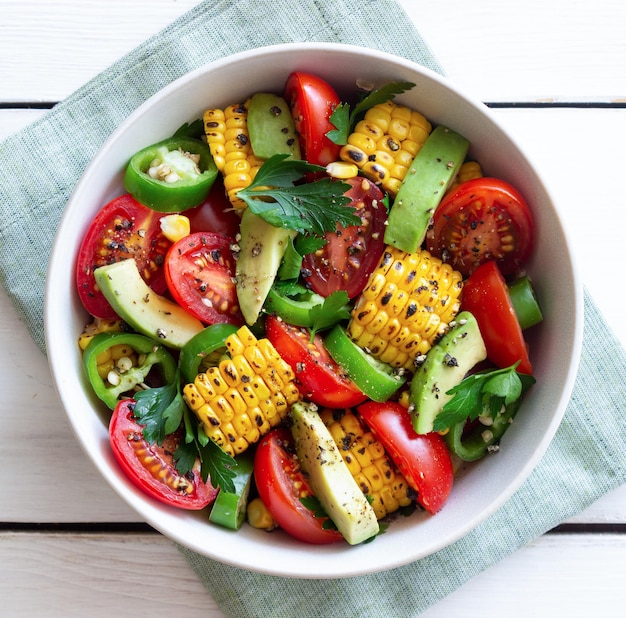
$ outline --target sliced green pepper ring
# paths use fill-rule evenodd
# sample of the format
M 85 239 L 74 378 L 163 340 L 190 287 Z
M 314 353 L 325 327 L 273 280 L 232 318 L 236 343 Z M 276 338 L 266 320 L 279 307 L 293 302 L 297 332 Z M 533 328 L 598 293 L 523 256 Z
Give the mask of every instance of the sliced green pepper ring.
M 519 399 L 507 405 L 505 409 L 496 416 L 491 425 L 485 425 L 479 422 L 468 432 L 466 428 L 466 420 L 462 421 L 453 426 L 444 437 L 449 449 L 463 461 L 470 462 L 480 459 L 494 449 L 510 425 L 519 408 L 521 400 Z
M 538 302 L 531 282 L 528 276 L 524 276 L 511 283 L 508 287 L 509 296 L 522 330 L 529 328 L 537 324 L 543 320 L 543 316 Z
M 195 335 L 185 344 L 181 350 L 179 358 L 179 368 L 184 379 L 188 382 L 192 382 L 200 371 L 201 364 L 211 355 L 215 353 L 221 354 L 221 352 L 225 347 L 225 342 L 226 338 L 237 331 L 239 327 L 233 324 L 225 323 L 219 323 L 208 326 Z
M 396 373 L 390 365 L 379 361 L 363 350 L 351 340 L 342 326 L 336 325 L 328 334 L 324 340 L 325 347 L 336 363 L 342 367 L 350 378 L 364 394 L 374 401 L 381 402 L 387 401 L 406 381 L 405 377 Z
M 204 201 L 218 175 L 218 171 L 208 145 L 201 141 L 190 137 L 173 137 L 154 144 L 136 153 L 131 159 L 127 167 L 124 178 L 124 187 L 140 203 L 159 212 L 180 212 L 196 206 Z
M 89 380 L 96 395 L 111 409 L 115 408 L 121 396 L 132 391 L 143 384 L 154 369 L 159 369 L 161 384 L 171 384 L 176 380 L 177 372 L 177 365 L 175 360 L 166 348 L 152 339 L 140 334 L 128 333 L 102 332 L 94 336 L 85 349 L 83 355 L 83 363 Z M 98 370 L 98 365 L 105 353 L 118 345 L 128 346 L 131 355 L 137 354 L 137 362 L 130 365 L 130 356 L 121 357 L 112 368 L 107 377 L 101 377 Z
M 264 305 L 264 311 L 269 314 L 274 314 L 281 318 L 286 322 L 295 326 L 306 327 L 313 327 L 313 320 L 311 316 L 311 309 L 316 306 L 321 306 L 325 300 L 322 296 L 310 291 L 296 298 L 287 296 L 282 294 L 272 287 L 269 292 Z

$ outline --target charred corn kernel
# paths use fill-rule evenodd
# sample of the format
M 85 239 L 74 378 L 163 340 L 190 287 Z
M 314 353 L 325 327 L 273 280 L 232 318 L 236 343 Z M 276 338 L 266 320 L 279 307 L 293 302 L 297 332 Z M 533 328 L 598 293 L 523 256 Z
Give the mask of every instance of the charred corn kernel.
M 268 531 L 274 530 L 278 526 L 265 504 L 259 497 L 257 497 L 250 501 L 247 506 L 246 513 L 248 522 L 252 527 Z
M 279 355 L 269 340 L 256 338 L 248 327 L 244 326 L 225 340 L 229 355 L 221 359 L 218 364 L 199 374 L 193 382 L 184 386 L 183 395 L 189 406 L 198 417 L 207 435 L 225 451 L 234 456 L 244 451 L 285 418 L 291 405 L 300 398 L 293 370 Z
M 365 426 L 357 415 L 350 410 L 338 410 L 322 409 L 319 414 L 338 447 L 343 459 L 355 480 L 365 495 L 369 498 L 379 520 L 403 506 L 411 504 L 414 494 L 407 482 L 391 461 L 382 445 Z
M 237 191 L 250 185 L 263 161 L 254 155 L 250 143 L 247 122 L 247 103 L 231 105 L 223 110 L 217 109 L 206 110 L 203 115 L 204 129 L 207 141 L 217 167 L 224 177 L 224 186 L 230 201 L 234 208 L 239 209 L 245 208 L 245 202 L 237 197 Z
M 340 151 L 340 160 L 355 165 L 368 177 L 393 195 L 396 194 L 415 156 L 428 137 L 432 129 L 430 122 L 421 114 L 407 107 L 388 101 L 369 109 L 362 120 L 356 124 L 354 131 L 348 138 L 348 142 Z
M 332 162 L 326 166 L 326 171 L 329 176 L 339 179 L 348 179 L 356 177 L 358 175 L 359 169 L 355 164 L 339 161 Z
M 376 358 L 393 366 L 413 370 L 416 359 L 427 352 L 436 340 L 448 330 L 448 325 L 461 308 L 459 298 L 462 287 L 462 275 L 425 250 L 408 254 L 388 245 L 353 308 L 347 330 L 348 334 L 361 348 L 365 349 Z
M 163 234 L 170 242 L 174 243 L 190 234 L 190 222 L 188 216 L 177 214 L 172 214 L 160 217 L 160 228 Z
M 123 322 L 120 320 L 106 320 L 99 318 L 94 318 L 93 321 L 86 325 L 79 337 L 78 344 L 83 352 L 91 340 L 94 336 L 102 332 L 121 332 Z
M 461 184 L 469 180 L 483 177 L 483 173 L 479 163 L 475 161 L 467 161 L 462 164 L 457 175 L 451 184 L 446 193 L 447 194 L 456 189 Z

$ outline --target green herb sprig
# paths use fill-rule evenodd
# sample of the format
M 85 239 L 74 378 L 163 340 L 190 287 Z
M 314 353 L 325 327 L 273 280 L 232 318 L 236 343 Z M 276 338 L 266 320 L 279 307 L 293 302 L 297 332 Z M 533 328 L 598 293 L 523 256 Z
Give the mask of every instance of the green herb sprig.
M 308 174 L 324 171 L 325 168 L 298 160 L 288 159 L 288 155 L 275 155 L 263 163 L 253 181 L 247 188 L 239 190 L 238 195 L 253 212 L 272 225 L 296 231 L 305 234 L 314 234 L 321 236 L 328 231 L 334 231 L 338 223 L 346 227 L 360 223 L 360 219 L 355 213 L 355 209 L 348 205 L 352 200 L 344 194 L 351 188 L 349 184 L 339 181 L 334 181 L 327 177 L 310 182 L 295 184 Z
M 454 395 L 444 406 L 442 410 L 435 418 L 433 426 L 434 431 L 442 431 L 453 426 L 466 419 L 474 420 L 480 416 L 488 416 L 495 418 L 502 408 L 519 399 L 536 382 L 535 378 L 529 375 L 519 373 L 515 370 L 520 363 L 516 363 L 508 368 L 478 372 L 465 378 L 445 394 Z
M 325 135 L 336 144 L 341 145 L 347 144 L 349 136 L 352 132 L 357 121 L 362 114 L 374 106 L 385 102 L 404 92 L 413 88 L 416 84 L 409 82 L 399 81 L 401 82 L 391 82 L 371 92 L 366 96 L 351 109 L 349 104 L 342 103 L 336 107 L 330 117 L 330 122 L 336 127 Z
M 147 442 L 161 445 L 167 435 L 174 433 L 183 425 L 184 437 L 174 454 L 174 458 L 178 472 L 183 475 L 191 471 L 199 458 L 201 469 L 201 477 L 205 483 L 209 477 L 213 485 L 229 492 L 235 492 L 233 480 L 235 475 L 236 460 L 208 438 L 195 418 L 189 411 L 180 391 L 180 380 L 177 373 L 176 380 L 170 384 L 137 392 L 134 396 L 134 415 L 138 423 L 144 426 L 143 437 Z

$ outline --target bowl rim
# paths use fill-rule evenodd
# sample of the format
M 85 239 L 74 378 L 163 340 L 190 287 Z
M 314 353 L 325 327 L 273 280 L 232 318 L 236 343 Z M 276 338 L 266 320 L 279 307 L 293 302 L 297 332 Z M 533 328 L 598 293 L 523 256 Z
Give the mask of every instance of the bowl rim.
M 162 516 L 162 505 L 156 505 L 149 499 L 137 499 L 136 489 L 121 481 L 119 473 L 112 470 L 110 461 L 99 460 L 85 442 L 80 430 L 80 425 L 72 412 L 71 396 L 66 387 L 60 358 L 54 345 L 54 321 L 59 309 L 55 303 L 55 286 L 61 273 L 57 271 L 55 255 L 62 251 L 65 240 L 62 233 L 67 221 L 72 215 L 73 207 L 101 162 L 131 124 L 164 97 L 208 72 L 261 55 L 318 51 L 351 54 L 382 59 L 423 75 L 462 97 L 470 105 L 485 111 L 486 106 L 441 75 L 428 68 L 396 55 L 369 48 L 340 43 L 295 42 L 264 46 L 236 53 L 205 64 L 178 78 L 151 96 L 126 117 L 101 146 L 80 177 L 69 198 L 52 245 L 46 283 L 44 306 L 44 325 L 49 364 L 55 386 L 72 429 L 82 449 L 114 491 L 150 525 L 181 545 L 226 564 L 253 571 L 279 576 L 322 579 L 354 576 L 378 572 L 407 564 L 440 550 L 463 537 L 494 513 L 516 492 L 528 477 L 546 451 L 562 420 L 573 389 L 582 348 L 583 312 L 583 292 L 571 245 L 571 235 L 564 233 L 574 286 L 574 335 L 571 343 L 572 357 L 565 379 L 561 397 L 547 430 L 534 449 L 533 454 L 503 491 L 488 506 L 469 518 L 442 542 L 433 542 L 423 551 L 416 550 L 400 556 L 391 556 L 382 564 L 371 564 L 359 559 L 361 548 L 348 546 L 346 551 L 354 555 L 353 559 L 341 561 L 334 555 L 327 558 L 322 569 L 312 570 L 306 560 L 301 560 L 303 566 L 295 571 L 267 561 L 257 562 L 248 556 L 233 556 L 202 547 L 187 538 L 176 529 L 174 533 L 168 524 L 175 520 L 175 515 Z M 565 222 L 539 170 L 531 165 L 541 189 L 550 200 L 559 224 L 565 230 Z M 522 147 L 510 135 L 508 130 L 492 115 L 489 120 L 506 135 L 524 158 L 528 159 Z

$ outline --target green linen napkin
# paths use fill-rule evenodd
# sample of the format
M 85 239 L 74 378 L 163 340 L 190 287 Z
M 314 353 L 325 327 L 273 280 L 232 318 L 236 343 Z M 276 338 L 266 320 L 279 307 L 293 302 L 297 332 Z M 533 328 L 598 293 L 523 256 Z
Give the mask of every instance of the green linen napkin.
M 98 148 L 125 117 L 150 96 L 179 76 L 205 63 L 237 51 L 270 44 L 294 41 L 335 41 L 382 49 L 408 58 L 441 73 L 442 69 L 401 8 L 391 0 L 329 0 L 257 2 L 253 0 L 206 0 L 78 90 L 35 123 L 0 143 L 0 281 L 38 345 L 45 352 L 42 317 L 46 262 L 59 218 L 73 187 Z M 583 356 L 574 392 L 559 432 L 538 467 L 515 495 L 487 521 L 455 544 L 415 563 L 380 574 L 331 581 L 297 580 L 257 574 L 225 566 L 181 547 L 182 551 L 226 616 L 236 617 L 351 616 L 415 616 L 457 588 L 471 577 L 574 514 L 626 480 L 625 437 L 621 408 L 626 398 L 625 354 L 587 294 Z

